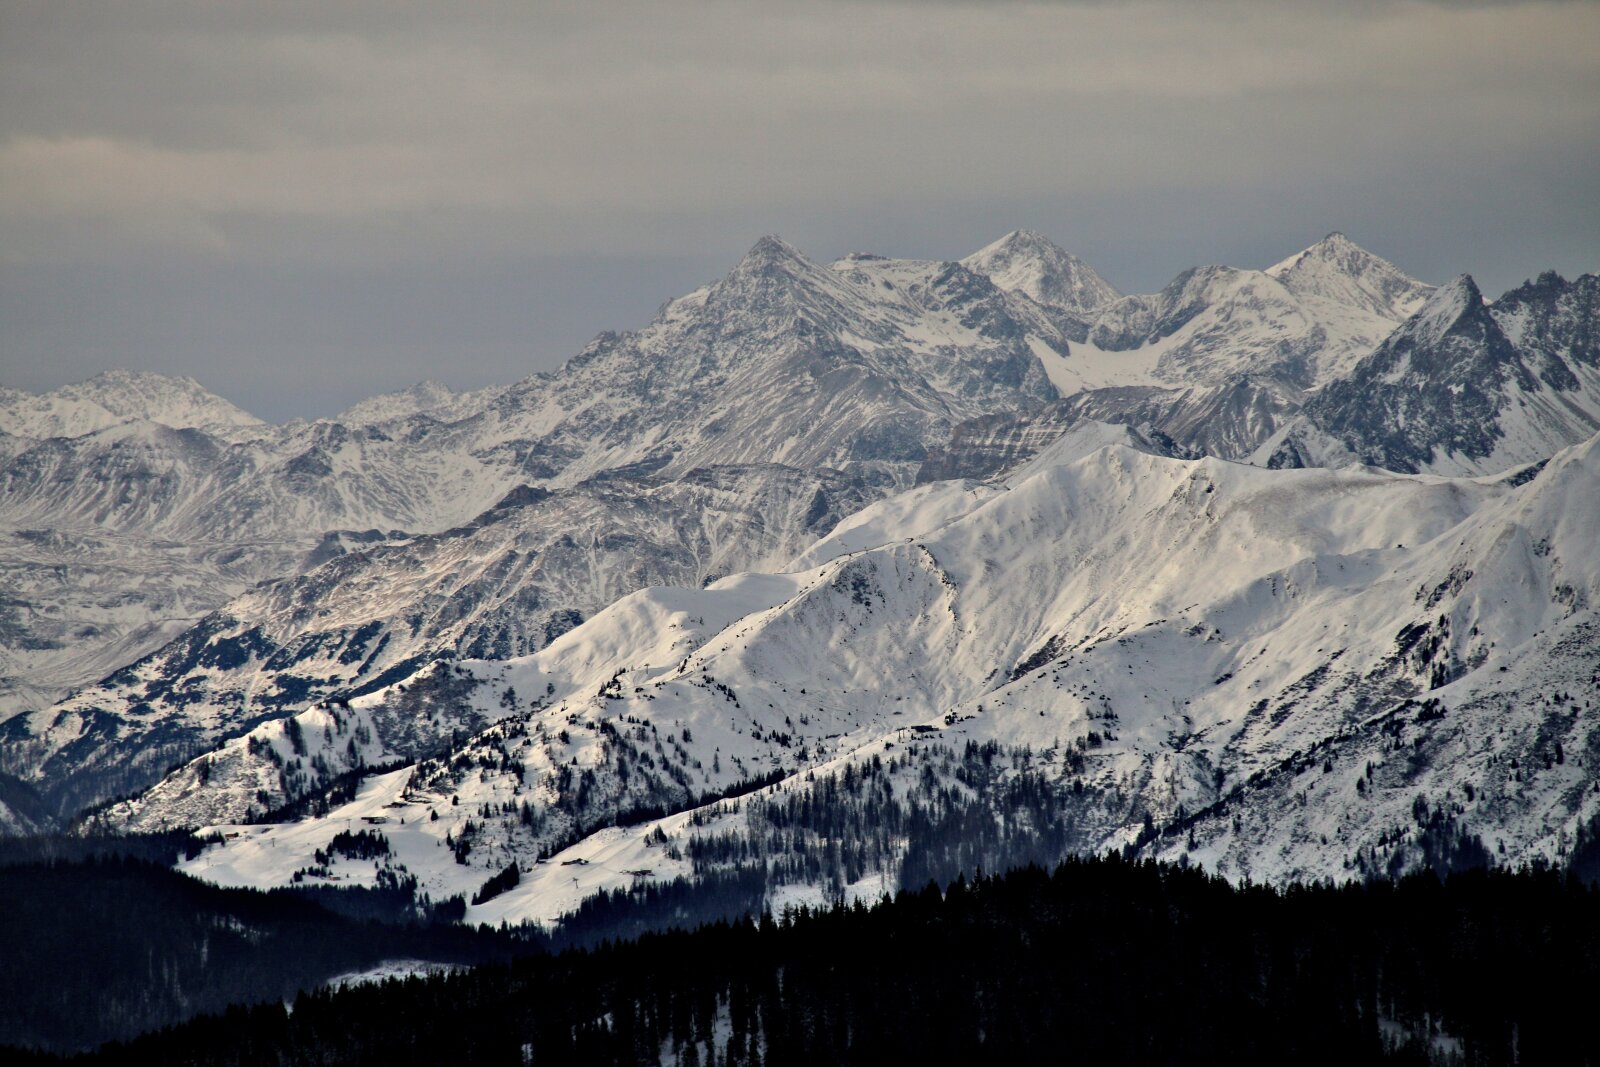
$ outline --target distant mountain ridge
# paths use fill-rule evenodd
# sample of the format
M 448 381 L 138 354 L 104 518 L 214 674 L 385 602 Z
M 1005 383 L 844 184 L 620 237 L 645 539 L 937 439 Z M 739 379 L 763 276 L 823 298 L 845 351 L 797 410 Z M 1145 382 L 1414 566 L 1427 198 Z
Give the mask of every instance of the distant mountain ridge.
M 1600 430 L 1600 277 L 1589 273 L 1572 282 L 1548 272 L 1487 304 L 1471 276 L 1463 275 L 1441 289 L 1346 378 L 1331 383 L 1308 401 L 1299 417 L 1262 448 L 1258 461 L 1282 467 L 1358 461 L 1394 470 L 1451 473 L 1490 473 L 1543 459 L 1561 447 Z
M 604 334 L 561 370 L 461 398 L 429 385 L 357 406 L 350 419 L 262 428 L 253 440 L 229 441 L 153 423 L 131 423 L 70 438 L 24 443 L 0 473 L 7 494 L 0 518 L 17 529 L 94 529 L 178 541 L 232 541 L 223 558 L 257 560 L 260 571 L 209 569 L 210 602 L 192 602 L 191 617 L 222 605 L 251 582 L 320 566 L 345 588 L 406 549 L 362 549 L 359 561 L 328 560 L 327 549 L 364 543 L 366 531 L 411 532 L 422 546 L 473 542 L 505 571 L 439 600 L 440 588 L 403 580 L 373 601 L 368 614 L 323 630 L 313 609 L 290 620 L 268 597 L 250 596 L 232 614 L 205 619 L 137 670 L 115 672 L 47 715 L 11 719 L 3 765 L 61 782 L 89 767 L 102 768 L 105 788 L 131 788 L 136 781 L 103 761 L 152 768 L 262 719 L 301 708 L 338 685 L 358 685 L 401 665 L 471 650 L 526 651 L 620 594 L 653 581 L 698 580 L 715 570 L 753 567 L 817 523 L 910 482 L 927 450 L 956 422 L 979 412 L 1040 403 L 1057 395 L 1036 353 L 1068 351 L 1054 313 L 956 264 L 882 260 L 819 266 L 776 238 L 763 238 L 725 278 L 666 305 L 652 325 L 634 334 Z M 616 540 L 558 573 L 549 564 L 575 515 L 567 511 L 536 552 L 506 549 L 528 539 L 505 520 L 528 509 L 511 508 L 486 522 L 513 540 L 491 546 L 461 528 L 527 485 L 592 509 L 579 534 Z M 798 478 L 792 522 L 746 508 L 690 537 L 691 518 L 663 502 L 681 480 L 685 502 L 725 470 L 761 500 L 770 487 Z M 356 634 L 373 644 L 349 664 L 330 661 L 318 685 L 307 680 L 312 644 L 347 657 Z M 102 537 L 109 559 L 75 564 L 104 582 L 130 550 Z M 44 691 L 60 658 L 21 648 L 45 676 L 12 699 Z M 79 631 L 109 633 L 107 605 L 84 603 Z M 143 737 L 152 722 L 165 740 L 136 756 L 126 728 Z M 97 796 L 79 773 L 72 803 Z M 37 553 L 18 552 L 17 568 L 32 575 Z M 620 479 L 611 491 L 578 488 L 601 478 Z M 240 640 L 240 656 L 202 651 Z M 698 558 L 681 560 L 680 535 Z
M 0 386 L 0 433 L 25 438 L 75 437 L 137 419 L 155 422 L 174 429 L 201 429 L 224 435 L 265 426 L 261 420 L 208 391 L 192 378 L 116 369 L 40 395 Z
M 1416 312 L 1433 288 L 1409 277 L 1389 263 L 1358 246 L 1342 233 L 1333 232 L 1305 250 L 1266 269 L 1265 273 L 1283 283 L 1286 288 L 1303 299 L 1322 299 L 1353 308 L 1362 309 L 1387 319 L 1403 319 Z
M 1055 245 L 1042 235 L 1030 230 L 1016 230 L 961 260 L 961 264 L 976 273 L 987 277 L 1002 289 L 1023 293 L 1044 306 L 1061 309 L 1088 319 L 1119 299 L 1122 295 L 1086 263 Z
M 604 689 L 598 709 L 630 694 L 617 680 L 648 645 L 652 672 L 735 624 L 755 627 L 791 571 L 933 532 L 986 501 L 1027 527 L 1043 513 L 1000 509 L 999 499 L 1050 484 L 1103 452 L 1136 481 L 1204 455 L 1290 468 L 1366 461 L 1445 471 L 1425 432 L 1495 435 L 1474 420 L 1559 400 L 1566 415 L 1506 431 L 1468 474 L 1544 459 L 1589 436 L 1593 281 L 1544 277 L 1491 306 L 1450 286 L 1436 292 L 1336 234 L 1261 272 L 1213 265 L 1184 272 L 1158 295 L 1122 297 L 1083 262 L 1028 231 L 1017 231 L 957 263 L 855 255 L 821 265 L 775 237 L 762 238 L 725 277 L 671 302 L 640 332 L 601 335 L 563 368 L 507 386 L 458 395 L 433 382 L 358 403 L 335 419 L 268 426 L 172 387 L 168 421 L 123 419 L 70 436 L 0 436 L 0 568 L 23 594 L 0 607 L 0 702 L 0 767 L 29 798 L 29 818 L 66 818 L 122 792 L 134 795 L 104 813 L 115 826 L 192 825 L 316 801 L 328 784 L 377 764 L 482 759 L 496 718 L 539 715 Z M 789 766 L 786 743 L 719 760 L 684 740 L 640 782 L 678 781 L 673 806 Z M 750 592 L 633 616 L 615 636 L 613 612 L 646 589 L 709 586 Z M 817 707 L 825 719 L 898 672 L 900 652 L 863 652 L 860 675 Z M 1129 764 L 1096 797 L 1172 819 Z M 551 785 L 567 833 L 589 832 L 612 816 Z M 796 728 L 796 704 L 778 733 L 844 759 L 845 741 Z M 985 662 L 989 685 L 1046 652 L 1048 643 Z M 1427 420 L 1383 415 L 1419 392 L 1434 398 Z M 880 642 L 864 617 L 825 640 Z M 935 573 L 909 557 L 891 569 L 917 587 Z M 1092 815 L 1104 842 L 1122 826 L 1104 805 Z M 864 603 L 853 594 L 822 612 L 848 621 Z M 1030 597 L 1049 593 L 1045 571 L 1020 578 Z M 627 788 L 612 799 L 656 805 L 658 793 Z M 1366 380 L 1376 404 L 1337 402 Z M 1189 811 L 1220 796 L 1178 789 Z M 1106 531 L 1110 546 L 1135 540 L 1133 524 Z M 1479 395 L 1491 377 L 1522 392 Z M 1043 609 L 1029 600 L 1009 609 L 1019 620 Z M 909 640 L 923 620 L 891 622 Z M 837 579 L 871 600 L 855 574 Z

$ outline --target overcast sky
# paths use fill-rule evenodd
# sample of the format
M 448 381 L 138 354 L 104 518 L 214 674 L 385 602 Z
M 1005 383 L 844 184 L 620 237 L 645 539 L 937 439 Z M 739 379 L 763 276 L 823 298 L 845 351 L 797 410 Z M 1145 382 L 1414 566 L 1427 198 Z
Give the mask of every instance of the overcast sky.
M 1037 229 L 1092 263 L 1123 291 L 1153 291 L 1184 267 L 1209 262 L 1262 267 L 1336 229 L 1429 282 L 1470 271 L 1494 294 L 1547 267 L 1571 274 L 1600 269 L 1600 4 L 1365 2 L 1007 3 L 1003 2 L 443 3 L 224 0 L 0 1 L 0 384 L 42 390 L 116 366 L 187 374 L 268 419 L 331 413 L 360 397 L 433 377 L 457 388 L 504 382 L 562 363 L 599 330 L 643 326 L 661 302 L 725 272 L 762 233 L 777 233 L 816 258 L 858 251 L 956 259 L 1016 226 Z

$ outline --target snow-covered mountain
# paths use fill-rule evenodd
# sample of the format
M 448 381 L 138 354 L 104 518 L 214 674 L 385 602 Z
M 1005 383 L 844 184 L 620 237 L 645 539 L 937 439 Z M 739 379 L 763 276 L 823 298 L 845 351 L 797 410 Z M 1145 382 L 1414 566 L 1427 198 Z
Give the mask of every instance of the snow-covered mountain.
M 930 446 L 942 444 L 956 422 L 1050 401 L 1090 386 L 1147 386 L 1198 379 L 1222 389 L 1273 352 L 1260 369 L 1275 380 L 1296 377 L 1303 352 L 1296 337 L 1339 333 L 1296 304 L 1290 290 L 1270 275 L 1215 267 L 1188 272 L 1159 296 L 1128 298 L 1152 309 L 1151 329 L 1110 335 L 1127 310 L 1089 268 L 1037 236 L 1019 231 L 958 264 L 857 257 L 819 266 L 776 238 L 763 238 L 726 278 L 666 305 L 653 324 L 634 334 L 604 334 L 564 368 L 500 389 L 456 396 L 430 384 L 358 404 L 341 419 L 268 428 L 184 380 L 111 374 L 33 401 L 76 405 L 77 437 L 51 437 L 56 421 L 12 417 L 15 437 L 4 440 L 0 521 L 8 528 L 88 526 L 182 541 L 312 541 L 333 530 L 439 531 L 465 521 L 520 484 L 572 485 L 601 471 L 623 468 L 670 475 L 704 466 L 774 462 L 845 469 L 872 463 L 908 482 Z M 1397 271 L 1330 237 L 1281 272 L 1323 305 L 1341 296 L 1369 305 Z M 1062 313 L 1098 309 L 1101 349 L 1069 342 Z M 131 419 L 140 402 L 150 406 L 149 418 Z M 1255 296 L 1270 289 L 1275 299 L 1254 307 Z M 116 409 L 113 424 L 93 412 Z M 8 411 L 28 409 L 15 395 Z
M 1544 459 L 1560 448 L 1600 430 L 1600 275 L 1585 275 L 1571 282 L 1549 272 L 1488 304 L 1469 275 L 1439 289 L 1425 305 L 1345 378 L 1330 383 L 1307 402 L 1301 415 L 1262 447 L 1258 461 L 1281 466 L 1306 466 L 1357 460 L 1394 470 L 1451 473 L 1489 473 Z
M 1162 442 L 1165 453 L 1176 456 L 1209 455 L 1233 459 L 1251 456 L 1300 411 L 1302 393 L 1274 381 L 1241 377 L 1222 384 L 1172 388 L 1133 386 L 1088 389 L 1028 411 L 999 413 L 957 425 L 947 445 L 933 451 L 918 472 L 918 483 L 949 477 L 986 477 L 1021 461 L 1069 427 L 1085 419 L 1129 426 L 1150 440 Z
M 292 542 L 186 542 L 83 525 L 31 525 L 0 531 L 0 659 L 0 715 L 47 706 L 77 687 L 88 685 L 170 641 L 224 601 L 259 580 L 295 573 L 308 546 Z
M 935 452 L 918 479 L 940 478 L 946 468 L 970 477 L 992 474 L 1018 458 L 1017 444 L 1045 438 L 1082 417 L 1121 423 L 1162 435 L 1183 450 L 1272 466 L 1335 466 L 1364 463 L 1404 472 L 1489 474 L 1537 461 L 1600 430 L 1596 275 L 1569 281 L 1548 273 L 1488 303 L 1467 275 L 1428 295 L 1398 272 L 1356 249 L 1355 261 L 1366 269 L 1345 271 L 1347 259 L 1335 253 L 1355 247 L 1337 235 L 1267 271 L 1298 287 L 1312 304 L 1343 299 L 1350 310 L 1366 306 L 1385 316 L 1422 303 L 1372 350 L 1320 386 L 1306 390 L 1285 379 L 1282 365 L 1181 386 L 1143 384 L 1085 389 L 1035 409 L 987 416 L 957 427 L 948 446 Z M 1240 349 L 1227 344 L 1208 350 L 1225 363 L 1241 352 L 1262 351 L 1258 333 Z M 995 450 L 999 441 L 1011 442 L 1011 451 Z
M 987 277 L 1002 289 L 1025 294 L 1041 305 L 1069 312 L 1087 323 L 1100 311 L 1120 298 L 1121 294 L 1088 265 L 1034 231 L 1017 229 L 962 260 L 961 264 L 973 272 Z M 1073 340 L 1081 341 L 1083 336 L 1072 336 Z
M 258 428 L 251 437 L 222 439 L 203 430 L 213 423 L 152 418 L 94 427 L 69 441 L 34 432 L 6 443 L 1 520 L 7 523 L 85 521 L 102 528 L 142 530 L 179 539 L 375 528 L 433 532 L 467 520 L 522 483 L 571 486 L 604 470 L 671 475 L 706 466 L 778 462 L 792 466 L 846 469 L 874 465 L 908 481 L 929 444 L 942 441 L 960 420 L 1057 397 L 1039 354 L 1067 360 L 1068 344 L 1049 310 L 957 264 L 854 257 L 826 267 L 770 236 L 761 240 L 724 279 L 666 304 L 653 323 L 637 333 L 603 334 L 565 366 L 501 389 L 454 396 L 429 385 L 363 402 L 341 419 Z
M 667 304 L 653 324 L 637 334 L 602 335 L 553 379 L 529 379 L 469 424 L 484 437 L 513 422 L 537 428 L 539 451 L 525 462 L 550 479 L 569 485 L 604 469 L 632 468 L 670 474 L 705 466 L 767 462 L 848 469 L 872 465 L 909 479 L 929 443 L 942 440 L 960 419 L 1056 397 L 1035 349 L 1064 353 L 1068 343 L 1040 307 L 955 264 L 854 257 L 831 266 L 815 264 L 776 238 L 765 238 L 720 282 Z
M 826 868 L 788 858 L 769 867 L 772 902 L 880 889 L 925 870 L 930 825 L 978 850 L 991 830 L 1059 851 L 1129 846 L 1269 878 L 1405 866 L 1424 850 L 1481 840 L 1510 859 L 1555 855 L 1597 802 L 1586 790 L 1600 746 L 1571 708 L 1593 692 L 1595 566 L 1582 534 L 1600 518 L 1600 450 L 1590 412 L 1594 283 L 1546 277 L 1488 306 L 1466 281 L 1434 292 L 1336 234 L 1266 271 L 1197 267 L 1151 297 L 1118 297 L 1090 268 L 1035 235 L 1019 231 L 957 264 L 855 255 L 824 265 L 766 237 L 724 278 L 668 304 L 643 331 L 602 335 L 561 370 L 459 396 L 430 383 L 357 405 L 338 419 L 216 431 L 132 418 L 64 438 L 0 437 L 0 562 L 25 579 L 0 636 L 29 670 L 65 672 L 76 637 L 112 670 L 68 698 L 0 723 L 0 776 L 17 826 L 128 793 L 94 817 L 115 829 L 239 822 L 278 809 L 276 826 L 241 830 L 192 865 L 215 880 L 265 884 L 414 874 L 431 895 L 473 894 L 513 860 L 524 867 L 521 886 L 473 908 L 470 919 L 551 918 L 596 890 L 768 861 L 775 821 L 834 858 Z M 380 859 L 330 855 L 331 835 L 360 819 L 391 843 Z M 886 823 L 866 839 L 841 830 L 866 780 Z M 166 560 L 165 599 L 115 598 Z M 1422 455 L 1429 475 L 1338 468 L 1357 456 L 1396 468 Z
M 526 871 L 518 888 L 469 912 L 469 919 L 552 918 L 594 890 L 713 870 L 763 857 L 775 810 L 818 812 L 803 835 L 819 856 L 860 847 L 826 827 L 869 778 L 878 804 L 975 797 L 984 816 L 965 832 L 1017 817 L 1007 804 L 1047 805 L 1064 848 L 1137 847 L 1252 878 L 1335 877 L 1411 864 L 1439 840 L 1477 839 L 1507 862 L 1558 855 L 1578 824 L 1600 810 L 1594 772 L 1600 741 L 1594 722 L 1600 564 L 1591 547 L 1600 519 L 1600 437 L 1559 453 L 1534 475 L 1449 480 L 1366 470 L 1270 470 L 1211 459 L 1177 460 L 1115 443 L 1087 452 L 1071 444 L 996 482 L 932 484 L 868 507 L 782 572 L 729 577 L 702 590 L 658 588 L 629 595 L 528 658 L 434 666 L 407 684 L 261 729 L 110 814 L 122 826 L 185 822 L 215 803 L 353 751 L 369 763 L 405 753 L 404 724 L 437 718 L 481 728 L 469 741 L 334 797 L 326 815 L 248 830 L 190 865 L 205 876 L 246 885 L 376 877 L 370 861 L 315 861 L 336 831 L 363 818 L 433 896 L 473 892 L 514 858 Z M 845 888 L 869 895 L 897 883 L 909 826 L 881 838 Z M 775 880 L 815 899 L 827 886 L 780 862 Z
M 426 415 L 440 422 L 454 422 L 475 414 L 499 392 L 493 388 L 457 394 L 441 383 L 427 380 L 401 391 L 365 398 L 336 415 L 332 421 L 347 426 L 361 426 L 392 421 L 418 415 Z
M 502 659 L 531 653 L 616 599 L 645 586 L 671 584 L 697 586 L 731 572 L 780 565 L 883 490 L 834 471 L 766 467 L 702 469 L 673 480 L 620 476 L 596 478 L 567 490 L 522 488 L 468 524 L 442 533 L 361 546 L 297 577 L 264 583 L 227 603 L 167 645 L 52 707 L 0 726 L 7 770 L 34 781 L 63 814 L 95 799 L 147 785 L 174 763 L 263 722 L 408 677 L 433 660 L 458 656 Z M 246 797 L 257 809 L 293 799 L 276 790 L 271 805 Z
M 0 608 L 0 715 L 40 707 L 165 643 L 211 609 L 255 582 L 289 573 L 316 542 L 318 511 L 292 476 L 282 476 L 278 492 L 260 500 L 260 470 L 286 466 L 293 457 L 273 456 L 272 441 L 284 435 L 185 378 L 113 372 L 40 396 L 11 392 L 0 409 L 9 431 L 0 441 L 0 582 L 9 592 Z
M 263 429 L 253 438 L 230 442 L 198 428 L 175 429 L 150 420 L 131 420 L 71 438 L 2 439 L 15 447 L 0 469 L 0 579 L 10 591 L 0 632 L 0 714 L 33 710 L 151 651 L 257 581 L 290 575 L 313 562 L 319 545 L 332 531 L 441 529 L 488 507 L 515 482 L 490 477 L 457 456 L 415 448 L 374 428 L 348 429 L 329 423 Z
M 71 595 L 85 603 L 59 624 L 14 626 L 12 708 L 32 712 L 66 687 L 106 679 L 52 710 L 12 719 L 2 765 L 34 780 L 52 776 L 76 803 L 134 786 L 190 750 L 406 665 L 457 652 L 525 652 L 627 590 L 771 562 L 770 553 L 793 554 L 819 523 L 911 481 L 922 459 L 960 420 L 1055 398 L 1039 354 L 1062 360 L 1069 349 L 1053 312 L 956 264 L 856 256 L 825 267 L 772 237 L 764 239 L 723 279 L 670 304 L 640 333 L 603 335 L 565 367 L 503 389 L 456 396 L 429 385 L 357 405 L 346 418 L 263 428 L 255 437 L 233 440 L 144 420 L 72 437 L 25 442 L 0 472 L 0 520 L 21 539 L 9 562 L 37 593 L 12 613 L 30 620 L 47 614 L 35 530 L 70 536 L 81 557 Z M 115 580 L 147 565 L 150 544 L 213 547 L 212 556 L 160 599 L 112 598 Z M 314 576 L 239 596 L 252 582 L 309 571 L 348 545 L 358 550 Z M 52 659 L 68 621 L 91 649 Z M 340 663 L 356 633 L 383 649 Z M 494 510 L 509 494 L 531 490 L 528 507 Z M 136 752 L 125 726 L 163 738 Z M 470 536 L 461 529 L 482 514 L 500 516 Z M 241 643 L 251 654 L 213 655 L 202 650 Z M 98 724 L 94 742 L 79 739 L 87 716 Z M 521 529 L 504 516 L 538 514 Z M 362 548 L 407 536 L 405 546 Z
M 1040 409 L 989 416 L 957 431 L 951 447 L 974 447 L 985 433 L 1027 437 L 1024 425 L 1052 426 L 1086 418 L 1150 428 L 1187 450 L 1234 459 L 1245 459 L 1280 430 L 1321 386 L 1341 380 L 1389 334 L 1417 310 L 1431 289 L 1336 233 L 1264 271 L 1214 265 L 1184 271 L 1159 293 L 1101 301 L 1065 361 L 1042 357 L 1062 399 Z M 918 477 L 936 476 L 944 460 L 937 456 Z
M 1151 362 L 1151 376 L 1159 382 L 1217 385 L 1242 375 L 1271 379 L 1305 390 L 1342 376 L 1418 307 L 1430 288 L 1402 274 L 1397 269 L 1336 233 L 1265 271 L 1210 265 L 1183 272 L 1157 295 L 1127 297 L 1105 309 L 1095 321 L 1088 341 L 1101 351 L 1138 352 Z
M 1397 321 L 1408 317 L 1419 309 L 1432 288 L 1404 274 L 1393 265 L 1358 246 L 1341 233 L 1334 232 L 1310 247 L 1266 269 L 1265 273 L 1279 281 L 1300 300 L 1334 305 L 1339 308 L 1365 311 L 1387 321 Z
M 0 433 L 26 438 L 73 437 L 133 420 L 147 420 L 175 429 L 203 429 L 224 437 L 263 426 L 263 421 L 208 391 L 192 378 L 115 369 L 40 395 L 0 386 Z
M 931 451 L 917 473 L 918 486 L 954 479 L 982 480 L 1022 466 L 1040 454 L 1057 451 L 1067 443 L 1094 439 L 1104 444 L 1114 441 L 1158 454 L 1181 458 L 1194 458 L 1200 453 L 1184 447 L 1153 425 L 1153 419 L 1140 419 L 1127 409 L 1117 409 L 1117 422 L 1103 421 L 1083 412 L 1079 400 L 1124 392 L 1128 390 L 1096 390 L 1025 412 L 998 413 L 958 424 L 947 445 Z

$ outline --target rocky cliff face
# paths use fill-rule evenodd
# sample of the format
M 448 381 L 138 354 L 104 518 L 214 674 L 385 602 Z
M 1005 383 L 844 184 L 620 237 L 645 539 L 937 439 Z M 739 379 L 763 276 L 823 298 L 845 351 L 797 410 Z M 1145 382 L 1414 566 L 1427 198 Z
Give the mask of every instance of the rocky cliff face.
M 1547 273 L 1487 304 L 1470 276 L 1462 276 L 1443 289 L 1345 378 L 1331 383 L 1306 402 L 1302 416 L 1262 449 L 1260 461 L 1282 466 L 1302 466 L 1350 458 L 1394 470 L 1485 474 L 1541 460 L 1557 449 L 1600 430 L 1600 276 L 1585 275 L 1572 282 Z

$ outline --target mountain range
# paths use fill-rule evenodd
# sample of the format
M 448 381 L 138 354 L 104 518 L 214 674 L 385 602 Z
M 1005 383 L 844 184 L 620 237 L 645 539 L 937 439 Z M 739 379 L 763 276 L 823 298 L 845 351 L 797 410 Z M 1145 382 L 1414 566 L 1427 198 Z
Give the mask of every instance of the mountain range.
M 919 819 L 965 828 L 955 838 L 1051 854 L 1121 848 L 1198 862 L 1233 877 L 1285 879 L 1407 869 L 1439 851 L 1483 849 L 1506 862 L 1557 857 L 1596 810 L 1596 530 L 1600 528 L 1600 281 L 1543 275 L 1490 303 L 1467 275 L 1434 290 L 1335 233 L 1264 271 L 1200 266 L 1153 295 L 1127 296 L 1039 235 L 1019 230 L 957 263 L 852 255 L 825 265 L 766 237 L 724 278 L 669 303 L 643 331 L 602 335 L 560 370 L 465 395 L 433 383 L 365 401 L 333 419 L 268 426 L 186 380 L 117 373 L 48 394 L 0 393 L 0 570 L 6 577 L 0 826 L 227 827 L 225 842 L 189 862 L 192 872 L 226 884 L 375 883 L 404 875 L 432 897 L 471 896 L 470 920 L 553 920 L 595 893 L 677 876 L 707 879 L 761 864 L 774 902 L 874 894 L 907 878 Z M 388 842 L 380 856 L 328 856 L 328 840 L 360 819 Z M 860 845 L 849 820 L 905 809 Z M 770 848 L 780 826 L 798 853 L 828 860 L 781 863 Z M 510 864 L 521 872 L 509 890 L 483 888 Z

